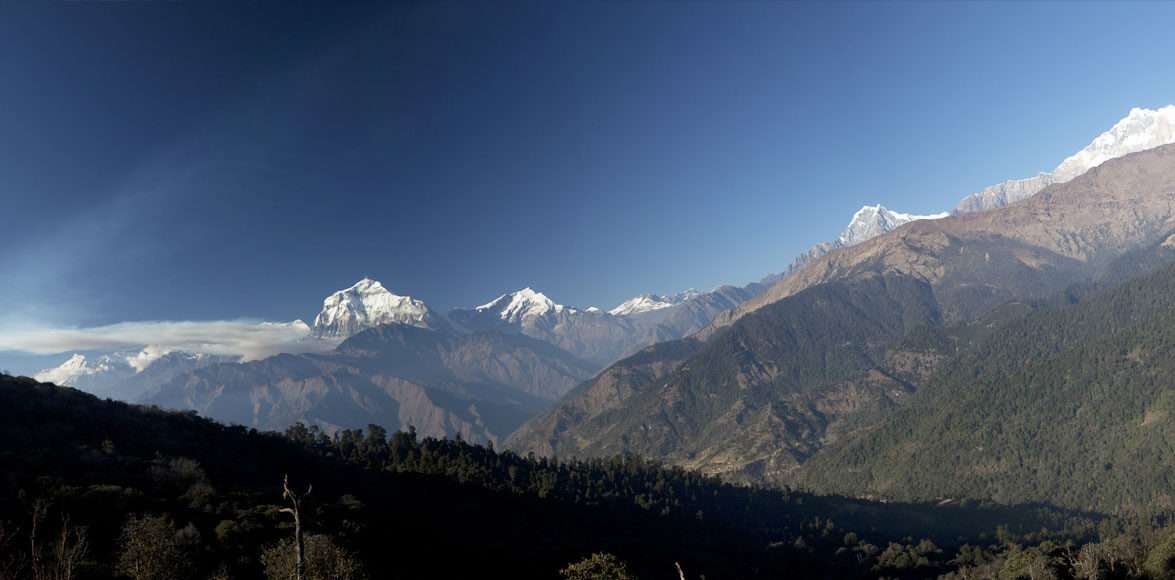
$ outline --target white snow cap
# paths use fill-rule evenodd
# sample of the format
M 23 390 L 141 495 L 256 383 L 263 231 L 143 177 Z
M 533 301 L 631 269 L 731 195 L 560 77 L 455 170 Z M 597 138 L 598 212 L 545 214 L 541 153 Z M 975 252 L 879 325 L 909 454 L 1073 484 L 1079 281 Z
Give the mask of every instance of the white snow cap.
M 615 316 L 626 316 L 663 309 L 678 305 L 699 296 L 700 292 L 691 288 L 675 295 L 669 296 L 650 294 L 641 295 L 625 301 L 608 312 Z
M 1082 150 L 1064 160 L 1051 172 L 1044 172 L 1028 178 L 1005 181 L 964 197 L 957 206 L 957 211 L 963 213 L 993 209 L 1031 197 L 1049 185 L 1067 182 L 1077 177 L 1109 160 L 1175 142 L 1175 105 L 1170 105 L 1157 109 L 1133 108 L 1126 117 L 1120 120 L 1109 130 L 1099 135 Z
M 855 245 L 893 230 L 900 226 L 913 221 L 946 218 L 950 213 L 943 213 L 923 215 L 903 213 L 890 210 L 879 204 L 864 206 L 856 212 L 850 222 L 842 232 L 837 241 L 838 246 L 850 246 Z
M 527 287 L 520 290 L 503 295 L 488 303 L 475 307 L 476 312 L 495 311 L 501 320 L 513 323 L 536 317 L 540 317 L 552 313 L 558 313 L 563 311 L 566 307 L 555 302 L 542 293 Z
M 49 382 L 60 385 L 67 385 L 73 383 L 79 377 L 100 372 L 96 365 L 87 365 L 87 358 L 83 355 L 79 353 L 73 355 L 59 366 L 41 371 L 33 376 L 37 380 L 43 382 Z
M 172 351 L 164 348 L 149 346 L 141 351 L 130 353 L 118 353 L 100 356 L 90 360 L 84 354 L 76 353 L 56 367 L 40 371 L 33 377 L 42 382 L 50 382 L 60 385 L 74 385 L 81 377 L 116 372 L 126 375 L 132 375 L 142 372 L 152 364 Z M 198 357 L 203 355 L 186 355 L 192 357 Z
M 1111 159 L 1175 142 L 1175 104 L 1157 109 L 1134 108 L 1108 131 L 1101 134 L 1082 150 L 1066 159 L 1052 172 L 1057 182 L 1068 181 Z
M 368 278 L 363 278 L 349 288 L 335 292 L 323 300 L 323 310 L 315 317 L 314 328 L 316 335 L 344 338 L 371 327 L 396 323 L 426 328 L 430 328 L 431 312 L 424 302 L 407 296 L 396 295 L 389 291 L 378 281 Z

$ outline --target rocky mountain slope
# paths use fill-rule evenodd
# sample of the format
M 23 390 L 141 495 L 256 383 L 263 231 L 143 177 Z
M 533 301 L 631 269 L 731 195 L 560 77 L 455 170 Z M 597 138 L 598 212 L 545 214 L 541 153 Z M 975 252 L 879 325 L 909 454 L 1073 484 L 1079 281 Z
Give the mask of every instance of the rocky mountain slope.
M 689 336 L 706 326 L 720 313 L 733 308 L 753 297 L 765 288 L 763 284 L 754 283 L 741 287 L 726 285 L 709 292 L 698 293 L 670 307 L 631 314 L 626 316 L 636 324 L 653 328 L 652 332 L 646 333 L 649 341 L 642 346 Z
M 1053 171 L 1041 173 L 1034 177 L 1009 180 L 965 196 L 954 209 L 955 214 L 979 212 L 997 208 L 1026 199 L 1038 193 L 1049 185 L 1066 182 L 1111 159 L 1175 142 L 1175 105 L 1154 109 L 1135 108 L 1109 130 L 1099 135 L 1086 147 L 1062 161 Z M 897 228 L 912 221 L 945 217 L 948 213 L 918 215 L 895 212 L 880 205 L 871 206 L 867 205 L 858 210 L 838 238 L 831 241 L 818 243 L 799 255 L 778 275 L 771 277 L 773 282 L 798 272 L 817 258 L 836 250 L 856 245 Z
M 752 480 L 791 481 L 799 465 L 841 434 L 850 431 L 862 412 L 890 407 L 913 391 L 950 349 L 927 338 L 934 329 L 995 315 L 1009 302 L 1042 299 L 1118 265 L 1117 259 L 1133 250 L 1158 243 L 1175 230 L 1175 146 L 1167 146 L 1112 160 L 1071 181 L 1051 187 L 1027 201 L 988 212 L 913 222 L 866 242 L 828 254 L 724 316 L 698 335 L 707 339 L 697 352 L 683 358 L 673 353 L 635 365 L 625 360 L 525 427 L 509 443 L 517 449 L 589 455 L 631 450 L 710 472 Z M 592 414 L 590 397 L 601 399 L 601 388 L 621 401 L 608 403 L 621 411 Z M 661 368 L 660 372 L 621 372 L 631 368 Z M 620 376 L 623 385 L 603 384 Z
M 495 441 L 513 431 L 520 423 L 591 375 L 591 366 L 543 342 L 523 336 L 492 333 L 461 334 L 419 328 L 412 325 L 394 324 L 368 329 L 343 342 L 333 354 L 282 355 L 248 363 L 214 365 L 174 378 L 146 401 L 170 408 L 191 409 L 218 420 L 265 429 L 282 429 L 299 420 L 329 430 L 363 427 L 372 422 L 394 430 L 414 425 L 424 436 L 462 436 L 470 440 Z
M 822 242 L 812 246 L 808 250 L 796 257 L 788 267 L 776 280 L 798 272 L 815 259 L 835 250 L 856 245 L 884 234 L 913 221 L 939 219 L 947 217 L 948 213 L 920 215 L 897 212 L 878 204 L 873 206 L 865 205 L 855 213 L 839 236 L 831 242 Z
M 852 277 L 863 272 L 887 270 L 914 275 L 940 287 L 939 291 L 975 295 L 974 305 L 993 304 L 1025 294 L 1019 286 L 1040 284 L 1043 291 L 1093 273 L 1098 266 L 1135 247 L 1153 242 L 1170 229 L 1175 219 L 1172 204 L 1175 199 L 1175 146 L 1163 146 L 1108 162 L 1071 181 L 1048 188 L 1022 203 L 991 211 L 913 222 L 879 238 L 825 255 L 731 311 L 718 316 L 704 336 L 757 309 L 825 281 Z M 995 256 L 989 250 L 999 245 L 1013 269 L 1021 269 L 1023 277 L 1010 270 L 994 277 L 970 271 L 970 263 L 990 271 Z
M 752 284 L 745 287 L 724 286 L 709 292 L 687 291 L 671 297 L 644 295 L 628 300 L 607 313 L 596 309 L 579 309 L 558 304 L 543 293 L 527 288 L 503 295 L 490 302 L 472 309 L 455 309 L 447 316 L 456 326 L 469 331 L 517 333 L 549 343 L 601 368 L 654 343 L 682 338 L 706 326 L 719 313 L 741 304 L 762 289 L 762 285 Z
M 214 364 L 235 362 L 236 358 L 183 352 L 162 352 L 152 348 L 131 353 L 117 353 L 88 357 L 77 352 L 60 365 L 37 373 L 35 378 L 40 381 L 73 386 L 101 397 L 130 401 L 137 401 L 155 391 L 161 385 L 182 374 Z
M 916 328 L 937 323 L 940 318 L 930 285 L 906 275 L 880 275 L 857 281 L 822 285 L 764 309 L 704 343 L 691 339 L 661 344 L 612 366 L 548 412 L 525 425 L 507 443 L 521 452 L 593 456 L 633 452 L 737 479 L 777 479 L 816 451 L 823 434 L 860 410 L 891 404 L 911 390 L 899 373 L 877 370 L 893 357 L 917 358 L 919 353 L 894 350 L 899 338 Z

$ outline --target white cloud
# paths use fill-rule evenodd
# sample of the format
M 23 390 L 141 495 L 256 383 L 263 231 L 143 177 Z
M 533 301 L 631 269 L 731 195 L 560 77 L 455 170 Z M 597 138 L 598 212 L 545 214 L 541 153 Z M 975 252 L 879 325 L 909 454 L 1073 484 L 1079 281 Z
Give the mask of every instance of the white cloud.
M 245 360 L 255 360 L 282 353 L 324 352 L 337 346 L 337 341 L 321 339 L 311 335 L 310 327 L 300 320 L 284 323 L 236 320 L 232 321 L 158 321 L 128 322 L 88 328 L 29 328 L 0 331 L 0 351 L 15 351 L 37 354 L 49 354 L 76 351 L 113 351 L 131 349 L 146 349 L 144 356 L 161 356 L 167 352 L 177 351 L 241 357 Z M 143 359 L 144 367 L 152 361 Z
M 172 352 L 172 349 L 155 345 L 147 345 L 144 349 L 136 354 L 127 357 L 127 363 L 137 372 L 141 372 L 158 359 Z

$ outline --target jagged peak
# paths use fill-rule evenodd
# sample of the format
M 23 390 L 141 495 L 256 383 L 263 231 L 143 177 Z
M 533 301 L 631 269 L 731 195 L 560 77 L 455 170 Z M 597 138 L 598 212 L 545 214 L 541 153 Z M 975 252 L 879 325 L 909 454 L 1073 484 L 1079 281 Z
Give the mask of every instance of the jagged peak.
M 948 216 L 948 213 L 926 214 L 913 214 L 893 211 L 880 204 L 874 205 L 865 205 L 855 212 L 852 218 L 835 243 L 840 247 L 852 246 L 888 232 L 909 222 L 930 219 L 940 219 Z
M 430 309 L 423 301 L 411 297 L 394 294 L 380 282 L 365 276 L 350 287 L 333 293 L 324 299 L 322 309 L 315 319 L 314 330 L 317 335 L 341 338 L 345 338 L 367 328 L 394 323 L 430 328 L 432 316 Z
M 562 305 L 557 303 L 541 292 L 536 291 L 529 286 L 519 290 L 502 295 L 490 302 L 476 307 L 477 312 L 495 311 L 500 319 L 510 322 L 518 322 L 525 319 L 561 312 L 566 308 Z M 574 312 L 574 308 L 569 310 Z
M 628 299 L 607 312 L 614 316 L 625 316 L 658 310 L 675 306 L 697 297 L 701 294 L 698 290 L 691 288 L 670 296 L 647 293 Z
M 1134 107 L 1108 130 L 1098 135 L 1081 150 L 1065 159 L 1052 171 L 1040 173 L 1034 177 L 1008 180 L 965 196 L 955 208 L 958 213 L 981 211 L 1001 207 L 1031 197 L 1049 185 L 1067 182 L 1112 159 L 1175 142 L 1175 105 L 1168 105 L 1157 109 Z

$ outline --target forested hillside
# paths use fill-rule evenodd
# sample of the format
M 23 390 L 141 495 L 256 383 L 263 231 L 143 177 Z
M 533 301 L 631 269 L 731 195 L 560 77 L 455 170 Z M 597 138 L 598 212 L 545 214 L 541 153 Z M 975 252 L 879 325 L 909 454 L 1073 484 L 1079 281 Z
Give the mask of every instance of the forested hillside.
M 611 553 L 640 578 L 672 578 L 678 562 L 691 578 L 813 577 L 931 577 L 969 564 L 1003 562 L 1012 541 L 1084 539 L 1100 531 L 1123 539 L 1124 522 L 1103 521 L 1095 516 L 1031 507 L 883 504 L 780 490 L 728 486 L 715 479 L 629 457 L 565 463 L 528 458 L 454 440 L 419 439 L 410 431 L 390 435 L 378 427 L 331 436 L 298 425 L 283 435 L 224 426 L 195 416 L 101 400 L 75 390 L 6 377 L 0 380 L 0 461 L 4 475 L 0 495 L 3 550 L 0 577 L 21 578 L 59 564 L 71 571 L 57 578 L 277 578 L 289 563 L 290 516 L 282 512 L 281 482 L 287 473 L 297 493 L 314 486 L 304 501 L 312 564 L 347 578 L 444 577 L 505 573 L 513 577 L 554 578 L 563 567 L 596 553 Z
M 599 374 L 589 385 L 572 392 L 554 409 L 528 423 L 506 442 L 514 449 L 567 456 L 602 456 L 633 452 L 741 480 L 780 483 L 794 467 L 819 449 L 824 438 L 857 413 L 893 405 L 913 388 L 911 381 L 930 361 L 922 350 L 894 349 L 904 335 L 941 321 L 931 286 L 905 275 L 874 275 L 850 282 L 836 282 L 814 287 L 744 319 L 705 342 L 685 341 L 660 345 Z M 618 400 L 591 413 L 592 400 L 610 396 Z
M 827 450 L 805 466 L 803 482 L 819 488 L 905 499 L 988 497 L 1004 502 L 1046 501 L 1078 509 L 1151 512 L 1175 507 L 1175 390 L 1175 267 L 1166 267 L 1123 283 L 1111 277 L 1092 289 L 1068 292 L 1049 305 L 995 331 L 941 366 L 906 406 L 874 428 Z M 1153 253 L 1135 255 L 1139 264 L 1154 263 Z

